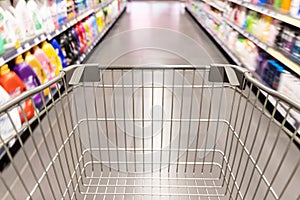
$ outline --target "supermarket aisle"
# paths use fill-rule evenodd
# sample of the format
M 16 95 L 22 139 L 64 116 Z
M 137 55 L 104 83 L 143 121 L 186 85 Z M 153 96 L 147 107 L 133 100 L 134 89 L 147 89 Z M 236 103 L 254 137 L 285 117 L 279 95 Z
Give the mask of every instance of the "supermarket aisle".
M 226 59 L 206 34 L 196 23 L 184 9 L 184 4 L 179 2 L 157 2 L 132 2 L 128 3 L 126 12 L 123 15 L 117 22 L 105 39 L 95 50 L 87 61 L 87 63 L 114 64 L 135 64 L 139 65 L 156 64 L 199 64 L 222 63 L 228 63 Z M 179 50 L 184 49 L 183 52 Z

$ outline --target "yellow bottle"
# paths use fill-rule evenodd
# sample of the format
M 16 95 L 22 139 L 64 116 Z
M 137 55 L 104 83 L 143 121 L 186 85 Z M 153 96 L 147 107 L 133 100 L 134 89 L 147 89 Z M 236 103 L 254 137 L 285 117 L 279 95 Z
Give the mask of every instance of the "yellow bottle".
M 49 59 L 51 64 L 55 70 L 55 75 L 57 76 L 59 74 L 63 67 L 62 66 L 61 60 L 60 59 L 52 45 L 50 44 L 46 41 L 45 41 L 41 43 L 43 44 L 42 45 L 41 48 L 47 56 Z
M 98 27 L 98 31 L 100 34 L 103 30 L 105 26 L 104 18 L 104 14 L 102 10 L 100 10 L 100 11 L 96 13 L 96 19 Z
M 25 62 L 29 64 L 32 69 L 33 67 L 33 69 L 41 82 L 41 84 L 44 84 L 49 81 L 48 80 L 47 76 L 41 64 L 34 55 L 32 55 L 28 50 L 25 54 Z M 50 91 L 49 88 L 44 90 L 44 95 L 46 96 L 48 95 Z

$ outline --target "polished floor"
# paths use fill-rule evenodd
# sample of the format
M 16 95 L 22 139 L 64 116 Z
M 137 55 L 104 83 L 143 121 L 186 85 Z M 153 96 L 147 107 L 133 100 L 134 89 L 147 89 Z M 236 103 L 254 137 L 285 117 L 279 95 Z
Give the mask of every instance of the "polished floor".
M 180 64 L 207 65 L 213 63 L 229 63 L 217 47 L 206 34 L 185 10 L 183 3 L 170 1 L 153 1 L 141 2 L 129 2 L 126 12 L 123 15 L 117 22 L 105 39 L 95 50 L 86 63 L 98 63 L 102 65 L 141 65 Z

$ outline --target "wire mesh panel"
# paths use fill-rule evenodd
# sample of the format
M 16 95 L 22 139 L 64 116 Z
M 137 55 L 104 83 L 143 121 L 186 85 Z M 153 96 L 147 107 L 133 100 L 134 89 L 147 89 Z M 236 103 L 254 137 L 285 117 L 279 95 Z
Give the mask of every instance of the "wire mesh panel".
M 15 130 L 17 141 L 21 144 L 21 148 L 15 156 L 10 155 L 8 139 L 1 141 L 11 162 L 0 174 L 0 196 L 4 199 L 57 199 L 61 198 L 72 199 L 299 199 L 300 166 L 300 156 L 298 146 L 299 119 L 295 118 L 299 112 L 297 105 L 261 85 L 251 78 L 247 72 L 227 66 L 220 66 L 219 76 L 213 75 L 213 67 L 168 66 L 141 68 L 118 67 L 105 69 L 95 66 L 79 66 L 62 73 L 54 82 L 36 89 L 36 93 L 55 86 L 56 95 L 44 99 L 44 110 L 35 109 L 35 117 L 24 123 L 21 130 Z M 1 115 L 9 115 L 9 111 L 19 105 L 25 100 L 32 97 L 35 93 L 31 93 L 1 108 Z M 30 135 L 25 144 L 19 136 L 24 130 L 29 131 Z M 283 116 L 279 111 L 283 106 L 286 111 Z M 229 69 L 235 69 L 236 74 L 227 73 Z M 276 102 L 272 107 L 269 102 L 271 98 Z M 89 67 L 94 73 L 88 72 Z M 69 79 L 75 69 L 73 76 Z

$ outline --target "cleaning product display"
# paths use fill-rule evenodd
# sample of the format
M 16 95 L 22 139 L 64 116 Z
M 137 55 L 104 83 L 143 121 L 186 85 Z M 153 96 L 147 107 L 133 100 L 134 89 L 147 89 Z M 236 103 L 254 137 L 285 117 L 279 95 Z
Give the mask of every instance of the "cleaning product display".
M 55 75 L 57 76 L 62 69 L 62 64 L 60 59 L 58 55 L 52 45 L 46 41 L 43 41 L 41 45 L 41 48 L 48 58 L 51 64 L 53 69 L 55 69 Z
M 40 85 L 40 81 L 33 69 L 28 63 L 26 63 L 22 57 L 22 55 L 18 55 L 15 61 L 15 65 L 13 69 L 16 73 L 21 79 L 25 85 L 27 90 L 29 90 L 36 87 Z M 42 104 L 42 99 L 41 94 L 36 94 L 33 98 L 33 100 L 37 108 L 39 108 Z M 34 64 L 34 61 L 30 52 L 27 52 L 26 54 L 27 59 L 33 64 Z
M 19 77 L 15 72 L 10 70 L 7 64 L 4 65 L 0 67 L 0 84 L 4 89 L 10 96 L 12 98 L 19 96 L 22 92 L 26 91 L 26 89 L 25 85 Z M 25 115 L 28 120 L 31 119 L 34 115 L 34 109 L 33 104 L 31 99 L 27 99 L 22 105 L 21 104 L 22 108 L 18 108 L 20 118 L 22 123 L 25 122 Z
M 290 74 L 284 78 L 285 85 L 292 81 L 285 81 L 291 77 L 298 79 L 300 71 L 299 46 L 300 20 L 297 21 L 299 8 L 299 1 L 280 0 L 272 1 L 237 1 L 233 0 L 221 1 L 217 0 L 213 1 L 191 1 L 187 4 L 186 8 L 199 22 L 215 40 L 236 63 L 249 69 L 263 83 L 269 87 L 276 90 L 280 89 L 281 78 L 286 73 Z M 300 90 L 299 85 L 294 86 L 292 90 Z M 282 90 L 283 94 L 286 91 Z

